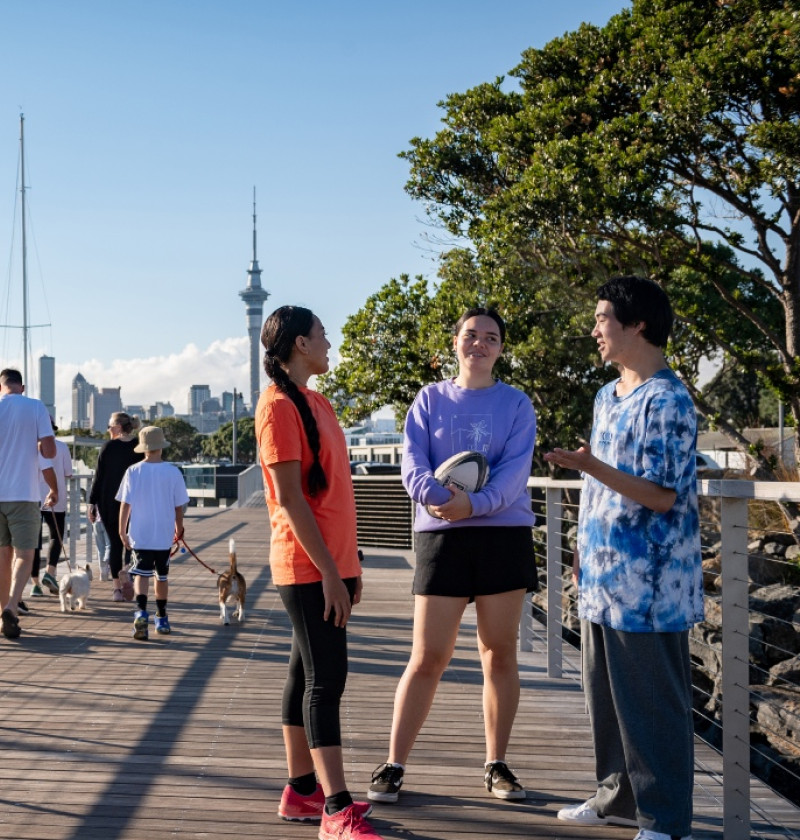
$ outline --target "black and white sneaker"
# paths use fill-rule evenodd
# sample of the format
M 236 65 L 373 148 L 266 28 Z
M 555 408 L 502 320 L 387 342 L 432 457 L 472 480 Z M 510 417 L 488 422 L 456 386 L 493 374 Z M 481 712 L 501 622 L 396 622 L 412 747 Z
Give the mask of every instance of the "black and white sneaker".
M 376 768 L 372 776 L 372 782 L 368 791 L 368 800 L 387 803 L 396 803 L 399 797 L 399 792 L 403 782 L 404 768 L 397 764 L 385 763 Z
M 19 600 L 17 608 L 19 614 L 28 615 L 30 612 L 29 608 L 23 600 Z
M 508 800 L 525 799 L 527 794 L 519 780 L 504 761 L 495 761 L 485 764 L 485 772 L 484 781 L 487 791 L 491 793 L 497 798 Z

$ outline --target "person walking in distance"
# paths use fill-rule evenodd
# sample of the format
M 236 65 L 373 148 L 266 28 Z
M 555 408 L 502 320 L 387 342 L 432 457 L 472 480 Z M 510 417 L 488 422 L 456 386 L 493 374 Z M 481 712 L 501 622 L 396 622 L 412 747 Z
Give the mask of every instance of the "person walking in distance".
M 39 455 L 52 459 L 57 453 L 49 415 L 42 401 L 25 397 L 22 377 L 18 370 L 8 368 L 0 371 L 0 630 L 5 637 L 11 639 L 20 637 L 18 613 L 21 596 L 30 577 L 35 550 L 38 544 L 41 521 L 40 469 Z M 45 504 L 52 507 L 59 500 L 55 474 L 51 467 L 41 473 L 51 489 L 45 499 Z
M 144 460 L 131 466 L 126 470 L 116 498 L 120 505 L 118 528 L 119 537 L 126 550 L 132 551 L 133 563 L 131 574 L 134 579 L 134 587 L 137 609 L 135 613 L 133 635 L 136 640 L 147 640 L 149 635 L 148 591 L 150 578 L 155 577 L 154 591 L 156 602 L 155 630 L 161 635 L 172 632 L 167 612 L 170 553 L 173 543 L 184 536 L 183 520 L 184 506 L 190 501 L 183 476 L 175 465 L 163 461 L 162 452 L 169 444 L 160 427 L 148 426 L 141 430 L 135 452 L 144 454 Z
M 47 565 L 41 583 L 53 594 L 58 594 L 57 565 L 61 557 L 64 543 L 67 505 L 67 491 L 66 480 L 73 475 L 72 461 L 69 448 L 63 441 L 55 437 L 56 455 L 54 459 L 46 459 L 40 455 L 40 465 L 42 473 L 41 489 L 43 503 L 42 507 L 39 545 L 35 553 L 31 576 L 31 596 L 42 596 L 44 592 L 39 582 L 39 576 L 41 557 L 42 531 L 46 525 L 49 536 L 49 547 L 47 557 Z M 49 488 L 43 472 L 47 469 L 53 469 L 56 478 L 58 494 L 58 500 L 53 507 L 48 507 L 45 503 Z M 52 429 L 54 434 L 58 429 L 51 416 Z
M 580 503 L 576 563 L 582 638 L 582 674 L 595 750 L 596 792 L 585 802 L 560 809 L 557 819 L 583 825 L 618 825 L 639 827 L 635 840 L 691 840 L 693 777 L 693 729 L 689 629 L 704 616 L 699 520 L 696 481 L 696 417 L 690 394 L 666 364 L 664 353 L 674 316 L 667 296 L 658 284 L 636 275 L 614 277 L 598 289 L 593 332 L 603 362 L 616 364 L 620 376 L 602 388 L 595 398 L 591 443 L 573 451 L 556 449 L 544 458 L 562 467 L 581 471 L 585 479 Z
M 282 699 L 282 721 L 289 776 L 277 813 L 285 820 L 320 821 L 319 840 L 380 840 L 366 818 L 372 806 L 353 801 L 346 785 L 341 744 L 340 705 L 348 670 L 346 626 L 354 605 L 360 602 L 362 585 L 356 535 L 355 502 L 345 438 L 330 404 L 322 395 L 308 388 L 309 377 L 327 372 L 329 343 L 322 323 L 309 309 L 285 305 L 269 315 L 260 336 L 265 350 L 264 369 L 273 382 L 261 395 L 256 410 L 256 431 L 271 527 L 269 559 L 272 577 L 293 627 L 289 672 Z
M 126 412 L 116 412 L 111 415 L 108 425 L 110 438 L 101 449 L 95 474 L 89 496 L 88 517 L 93 524 L 99 516 L 104 524 L 109 542 L 108 558 L 112 581 L 112 599 L 118 603 L 124 600 L 119 576 L 125 561 L 126 551 L 118 532 L 120 505 L 116 498 L 122 479 L 128 467 L 142 460 L 142 454 L 136 451 L 136 432 L 140 425 L 138 418 L 131 418 Z

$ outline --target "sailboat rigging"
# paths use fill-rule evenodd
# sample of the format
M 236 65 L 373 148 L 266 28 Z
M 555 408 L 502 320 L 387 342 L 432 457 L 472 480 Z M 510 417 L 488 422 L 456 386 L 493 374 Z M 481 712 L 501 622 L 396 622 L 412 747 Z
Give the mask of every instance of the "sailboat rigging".
M 47 324 L 30 325 L 29 320 L 29 301 L 27 259 L 27 232 L 26 179 L 24 129 L 24 114 L 20 114 L 20 182 L 21 204 L 21 246 L 23 326 L 8 324 L 0 325 L 7 329 L 22 329 L 23 382 L 29 385 L 29 371 L 28 364 L 32 354 L 31 348 L 30 331 L 34 326 L 39 327 L 51 326 Z

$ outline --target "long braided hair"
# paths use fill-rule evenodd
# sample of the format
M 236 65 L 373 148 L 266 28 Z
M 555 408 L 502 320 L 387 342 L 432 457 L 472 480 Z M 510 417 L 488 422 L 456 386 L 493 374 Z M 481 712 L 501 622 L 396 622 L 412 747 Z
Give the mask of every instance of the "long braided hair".
M 308 336 L 313 326 L 314 316 L 313 312 L 307 308 L 295 306 L 283 306 L 274 311 L 265 321 L 261 334 L 261 342 L 265 350 L 264 369 L 279 390 L 289 397 L 298 410 L 313 457 L 313 461 L 307 479 L 310 496 L 314 496 L 319 492 L 327 488 L 327 479 L 319 459 L 320 447 L 320 438 L 317 424 L 307 400 L 296 384 L 289 377 L 283 365 L 288 362 L 298 336 Z

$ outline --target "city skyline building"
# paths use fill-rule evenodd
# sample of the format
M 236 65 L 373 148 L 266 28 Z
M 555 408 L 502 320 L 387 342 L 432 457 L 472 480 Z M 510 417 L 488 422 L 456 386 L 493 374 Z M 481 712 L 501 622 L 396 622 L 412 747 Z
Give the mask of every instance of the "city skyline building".
M 39 399 L 44 403 L 47 410 L 54 422 L 56 417 L 55 400 L 55 358 L 51 356 L 43 354 L 39 359 Z
M 86 429 L 90 427 L 89 416 L 89 404 L 91 395 L 97 389 L 89 383 L 79 372 L 73 379 L 72 384 L 72 413 L 71 428 Z
M 188 402 L 188 413 L 192 415 L 202 413 L 202 404 L 211 398 L 211 391 L 208 385 L 195 384 L 190 386 Z
M 121 395 L 121 387 L 96 389 L 95 387 L 89 399 L 89 421 L 90 427 L 93 431 L 106 432 L 110 415 L 123 410 Z
M 247 273 L 248 279 L 246 288 L 238 293 L 240 297 L 244 302 L 246 307 L 246 319 L 250 348 L 250 409 L 253 414 L 260 394 L 260 336 L 263 319 L 263 304 L 269 298 L 269 293 L 261 285 L 261 270 L 258 263 L 257 256 L 256 207 L 256 190 L 254 186 L 253 193 L 253 257 Z

